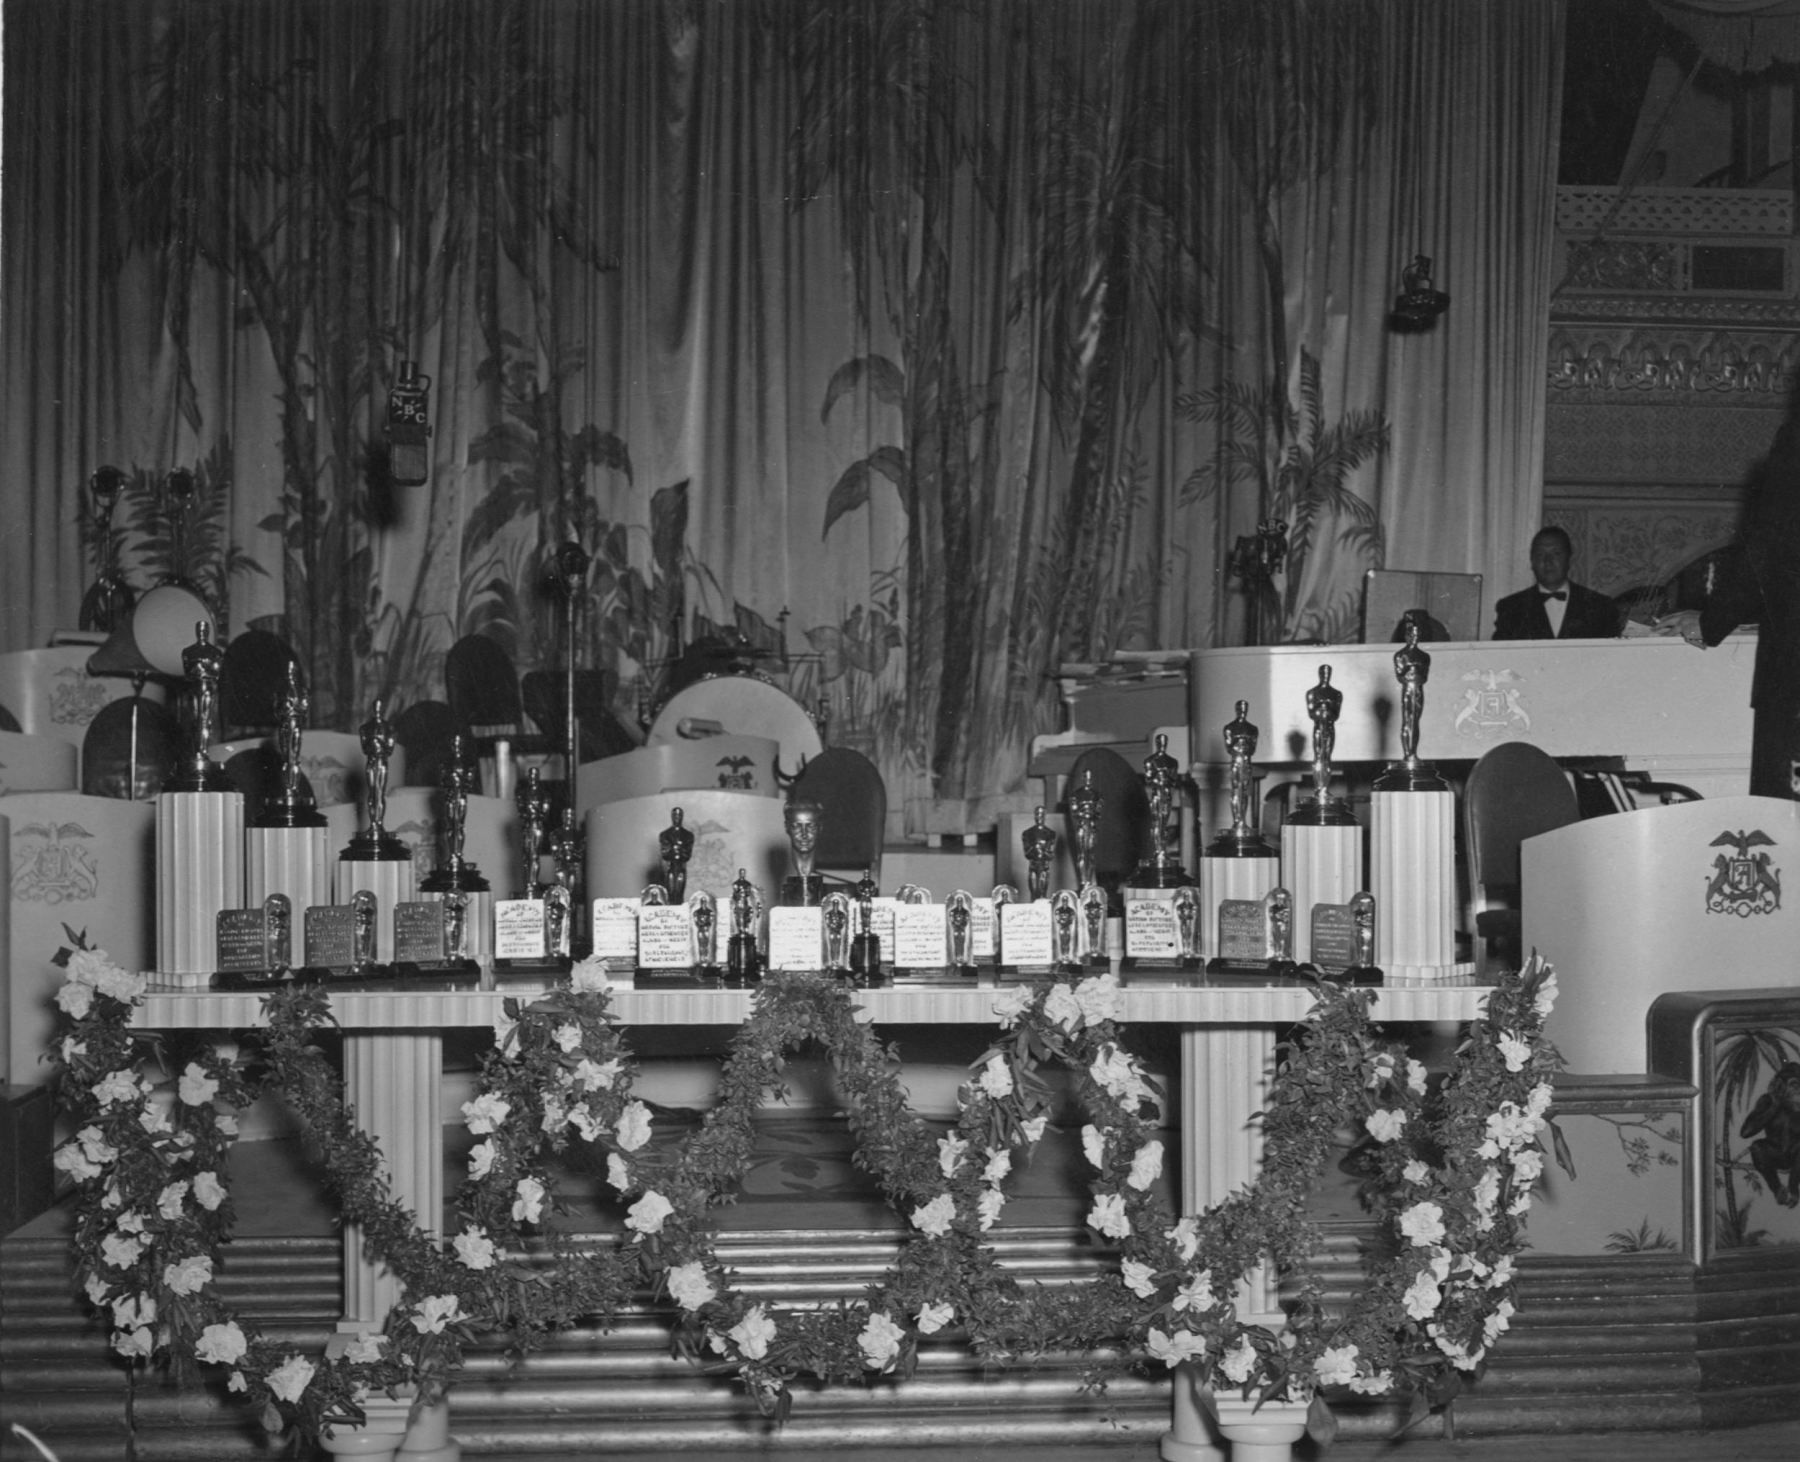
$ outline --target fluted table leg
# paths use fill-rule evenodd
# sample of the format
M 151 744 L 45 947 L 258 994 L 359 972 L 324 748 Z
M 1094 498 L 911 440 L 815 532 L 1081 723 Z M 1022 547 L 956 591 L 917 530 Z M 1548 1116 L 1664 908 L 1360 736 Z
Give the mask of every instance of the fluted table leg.
M 441 1107 L 442 1042 L 437 1032 L 406 1030 L 347 1031 L 344 1038 L 345 1088 L 358 1126 L 376 1141 L 384 1157 L 392 1196 L 413 1209 L 421 1229 L 431 1234 L 440 1230 L 443 1199 Z M 361 1225 L 345 1224 L 345 1309 L 338 1329 L 352 1331 L 379 1329 L 388 1311 L 401 1294 L 398 1280 L 364 1252 Z

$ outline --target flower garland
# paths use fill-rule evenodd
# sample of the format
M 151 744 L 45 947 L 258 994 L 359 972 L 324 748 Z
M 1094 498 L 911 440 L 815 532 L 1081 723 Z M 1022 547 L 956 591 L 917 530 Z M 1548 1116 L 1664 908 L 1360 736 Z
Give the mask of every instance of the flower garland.
M 77 1183 L 76 1278 L 128 1361 L 221 1365 L 273 1430 L 357 1423 L 362 1395 L 412 1384 L 437 1395 L 476 1336 L 502 1334 L 518 1348 L 583 1320 L 610 1325 L 640 1289 L 666 1294 L 676 1310 L 675 1346 L 695 1360 L 732 1368 L 765 1413 L 785 1418 L 797 1376 L 844 1383 L 912 1371 L 920 1338 L 957 1331 L 980 1354 L 1001 1361 L 1055 1350 L 1122 1351 L 1155 1368 L 1188 1364 L 1212 1388 L 1313 1402 L 1316 1423 L 1329 1428 L 1325 1392 L 1410 1396 L 1415 1415 L 1452 1401 L 1512 1318 L 1514 1265 L 1543 1154 L 1556 1052 L 1542 1036 L 1557 982 L 1540 961 L 1500 979 L 1440 1083 L 1371 1024 L 1369 992 L 1322 986 L 1313 1010 L 1281 1049 L 1269 1092 L 1261 1178 L 1206 1214 L 1174 1220 L 1153 1192 L 1165 1155 L 1153 1127 L 1156 1091 L 1119 1032 L 1120 989 L 1111 976 L 1016 985 L 997 994 L 998 1039 L 972 1066 L 954 1126 L 944 1132 L 909 1109 L 897 1055 L 858 1019 L 853 995 L 825 976 L 785 975 L 763 986 L 723 1065 L 718 1098 L 693 1134 L 670 1148 L 651 1146 L 651 1111 L 633 1093 L 637 1067 L 609 1013 L 604 962 L 583 961 L 567 984 L 525 1004 L 509 998 L 464 1118 L 477 1141 L 457 1202 L 460 1228 L 440 1247 L 387 1192 L 376 1144 L 357 1128 L 312 1031 L 332 1023 L 319 989 L 285 988 L 265 1001 L 269 1025 L 228 1058 L 197 1039 L 178 1049 L 128 1028 L 145 985 L 74 936 L 58 1001 L 74 1026 L 59 1042 L 63 1098 L 79 1129 L 55 1160 Z M 730 1201 L 753 1154 L 755 1117 L 792 1051 L 815 1041 L 827 1050 L 863 1165 L 915 1231 L 864 1299 L 830 1308 L 777 1308 L 741 1293 L 717 1255 L 709 1210 Z M 279 1088 L 319 1146 L 343 1214 L 405 1287 L 384 1328 L 328 1358 L 296 1355 L 229 1311 L 211 1281 L 233 1217 L 221 1170 L 240 1106 Z M 1006 1205 L 1006 1179 L 1045 1134 L 1052 1101 L 1044 1067 L 1072 1069 L 1094 1194 L 1086 1225 L 1117 1250 L 1118 1268 L 1083 1284 L 1038 1286 L 1008 1276 L 985 1239 Z M 1345 1313 L 1329 1311 L 1309 1261 L 1319 1239 L 1303 1208 L 1347 1120 L 1361 1124 L 1376 1157 L 1368 1195 L 1391 1249 Z M 626 1240 L 598 1243 L 555 1226 L 559 1170 L 574 1159 L 601 1170 L 625 1207 Z M 1297 1282 L 1297 1301 L 1280 1332 L 1242 1322 L 1234 1300 L 1240 1280 L 1264 1262 Z M 147 1056 L 177 1077 L 174 1108 L 164 1113 L 140 1067 Z

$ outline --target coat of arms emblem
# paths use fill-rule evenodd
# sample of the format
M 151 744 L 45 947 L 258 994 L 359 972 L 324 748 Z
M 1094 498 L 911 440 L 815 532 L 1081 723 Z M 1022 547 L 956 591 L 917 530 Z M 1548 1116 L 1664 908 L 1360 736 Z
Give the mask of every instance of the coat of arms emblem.
M 716 762 L 719 768 L 718 785 L 721 789 L 754 791 L 755 787 L 754 760 L 746 756 L 727 756 Z
M 78 667 L 70 667 L 56 672 L 49 696 L 50 720 L 54 725 L 87 726 L 113 697 L 109 690 Z
M 93 835 L 76 822 L 25 825 L 15 832 L 11 874 L 12 895 L 16 901 L 52 904 L 89 900 L 96 896 L 98 888 L 98 869 L 90 843 Z
M 1780 905 L 1780 871 L 1771 865 L 1770 854 L 1766 851 L 1750 852 L 1777 846 L 1774 839 L 1759 830 L 1725 830 L 1709 846 L 1735 848 L 1735 855 L 1716 854 L 1713 865 L 1714 871 L 1707 884 L 1705 897 L 1707 911 L 1715 913 L 1732 913 L 1742 917 L 1775 911 Z
M 1464 701 L 1454 717 L 1454 730 L 1461 736 L 1478 738 L 1528 732 L 1533 724 L 1523 701 L 1523 692 L 1517 688 L 1522 678 L 1509 669 L 1467 671 L 1460 677 L 1463 682 L 1474 682 L 1464 690 Z

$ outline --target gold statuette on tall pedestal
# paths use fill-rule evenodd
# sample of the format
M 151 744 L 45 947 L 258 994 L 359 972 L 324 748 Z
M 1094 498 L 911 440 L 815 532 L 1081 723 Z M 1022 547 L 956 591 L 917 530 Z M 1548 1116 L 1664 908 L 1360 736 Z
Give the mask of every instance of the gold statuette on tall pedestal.
M 381 698 L 373 701 L 371 717 L 359 730 L 365 758 L 365 826 L 357 832 L 339 855 L 335 901 L 340 906 L 355 905 L 356 895 L 366 892 L 374 896 L 374 959 L 358 961 L 364 968 L 359 978 L 379 978 L 374 966 L 390 967 L 395 959 L 393 912 L 399 904 L 411 902 L 416 895 L 416 877 L 411 848 L 385 828 L 389 763 L 397 743 Z M 366 916 L 359 905 L 358 928 Z
M 302 729 L 309 703 L 297 662 L 290 660 L 286 667 L 286 686 L 275 740 L 280 762 L 276 786 L 255 814 L 246 833 L 246 903 L 252 908 L 261 907 L 268 898 L 279 894 L 288 901 L 293 929 L 303 929 L 309 908 L 332 902 L 331 862 L 327 818 L 315 807 L 312 792 L 300 769 Z
M 1390 765 L 1373 786 L 1377 792 L 1441 792 L 1449 790 L 1447 784 L 1431 764 L 1420 759 L 1417 752 L 1424 704 L 1424 688 L 1430 674 L 1431 656 L 1419 646 L 1417 619 L 1409 615 L 1405 621 L 1405 642 L 1394 658 L 1395 671 L 1401 690 L 1401 734 L 1402 760 Z

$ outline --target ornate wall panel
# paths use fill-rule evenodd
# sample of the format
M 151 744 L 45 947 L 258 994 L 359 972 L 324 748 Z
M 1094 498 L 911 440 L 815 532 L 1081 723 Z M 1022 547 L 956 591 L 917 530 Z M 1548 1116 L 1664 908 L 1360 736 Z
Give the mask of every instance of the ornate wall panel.
M 1569 496 L 1571 489 L 1597 483 L 1642 485 L 1647 489 L 1667 484 L 1738 487 L 1768 449 L 1784 413 L 1766 406 L 1711 405 L 1680 407 L 1666 400 L 1645 399 L 1641 404 L 1564 404 L 1553 394 L 1547 417 L 1545 475 L 1547 500 Z
M 1665 508 L 1648 496 L 1642 502 L 1614 501 L 1599 504 L 1564 501 L 1546 505 L 1545 521 L 1566 528 L 1577 547 L 1574 578 L 1609 595 L 1667 580 L 1674 571 L 1700 554 L 1728 542 L 1736 529 L 1737 509 L 1734 502 Z

